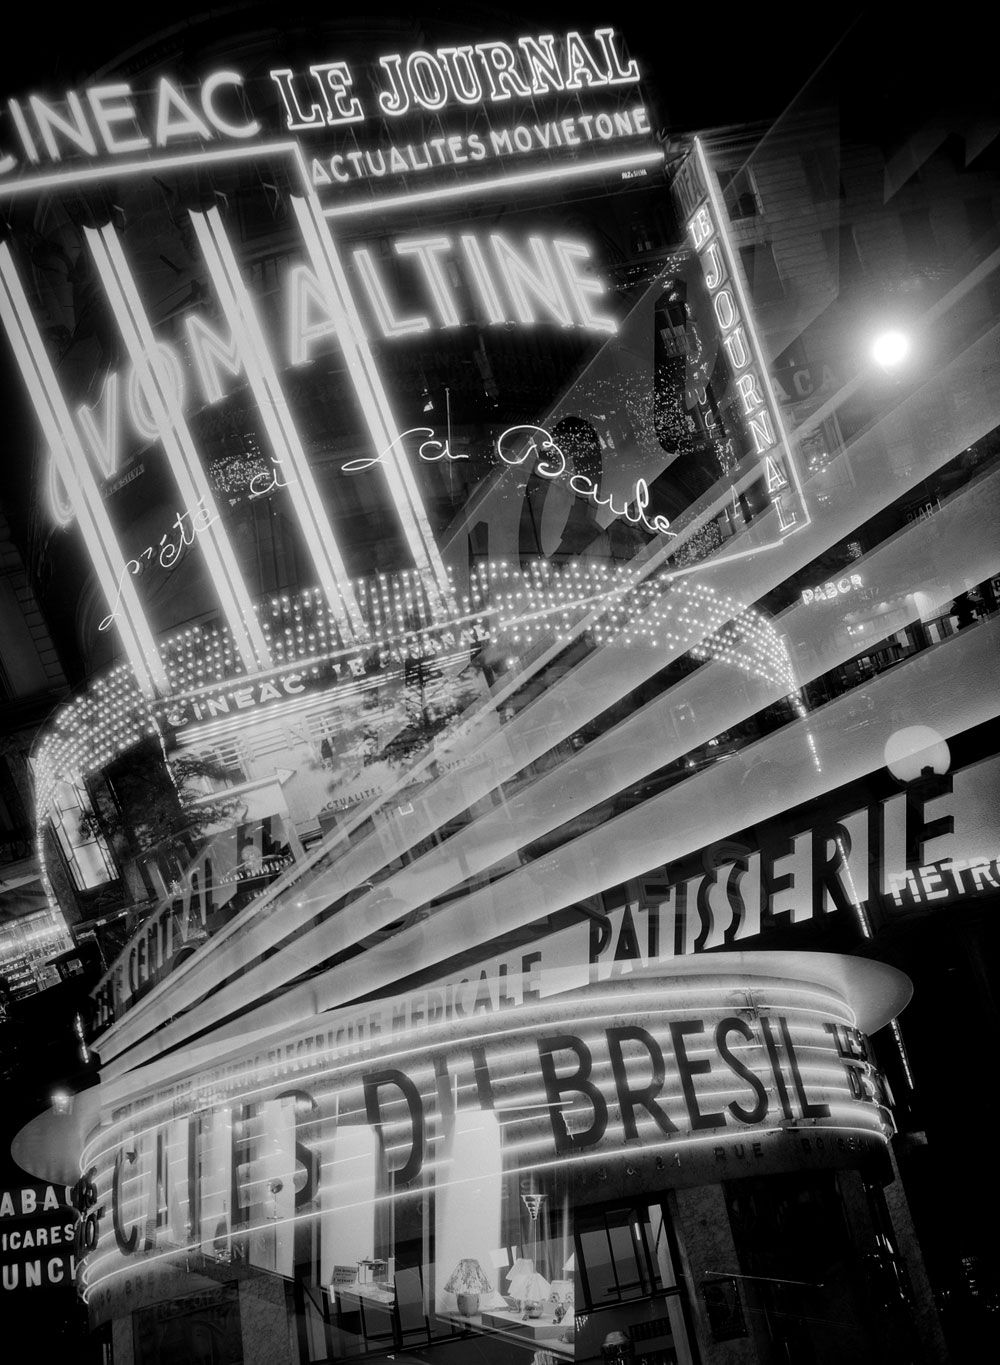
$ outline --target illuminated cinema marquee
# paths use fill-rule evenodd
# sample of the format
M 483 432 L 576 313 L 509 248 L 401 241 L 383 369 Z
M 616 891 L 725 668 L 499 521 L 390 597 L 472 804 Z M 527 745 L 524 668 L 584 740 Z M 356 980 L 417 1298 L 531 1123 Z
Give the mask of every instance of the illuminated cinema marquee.
M 46 483 L 52 515 L 59 525 L 78 525 L 107 608 L 100 625 L 114 631 L 145 699 L 172 694 L 165 656 L 147 615 L 144 567 L 169 568 L 182 550 L 203 560 L 238 667 L 249 676 L 270 673 L 280 662 L 248 586 L 195 433 L 197 414 L 242 388 L 259 416 L 262 449 L 271 466 L 251 494 L 276 494 L 294 521 L 344 650 L 370 647 L 373 633 L 320 491 L 288 390 L 288 368 L 309 365 L 332 347 L 341 352 L 364 420 L 366 442 L 436 623 L 455 618 L 454 591 L 373 348 L 380 343 L 463 327 L 557 326 L 608 338 L 618 327 L 586 242 L 564 235 L 453 229 L 389 234 L 386 259 L 363 241 L 343 248 L 332 226 L 339 215 L 398 210 L 426 200 L 468 199 L 535 185 L 549 194 L 554 180 L 597 180 L 664 159 L 651 142 L 647 111 L 630 100 L 640 75 L 612 27 L 384 55 L 362 74 L 327 50 L 314 62 L 249 78 L 229 65 L 184 85 L 168 73 L 141 89 L 125 80 L 8 100 L 0 122 L 0 201 L 108 189 L 133 179 L 175 182 L 191 256 L 208 285 L 205 307 L 163 328 L 149 299 L 132 236 L 115 223 L 82 228 L 82 254 L 114 320 L 120 360 L 98 392 L 71 394 L 49 351 L 44 314 L 30 291 L 31 266 L 16 235 L 0 245 L 0 315 L 49 453 Z M 288 222 L 299 243 L 298 255 L 278 284 L 279 326 L 272 324 L 270 302 L 249 286 L 239 246 L 218 204 L 183 207 L 187 177 L 274 166 L 287 178 Z M 407 193 L 352 200 L 341 196 L 341 177 L 357 175 L 347 147 L 312 146 L 314 133 L 331 138 L 342 124 L 356 149 L 356 126 L 370 119 L 373 135 L 429 150 L 427 167 L 447 167 L 452 182 L 408 184 Z M 173 526 L 159 526 L 146 547 L 125 551 L 109 500 L 137 443 L 158 443 L 175 491 Z M 470 110 L 491 108 L 487 155 L 499 159 L 536 153 L 517 174 L 485 174 L 455 139 L 471 144 Z M 324 186 L 312 171 L 318 153 L 342 171 Z M 390 147 L 386 166 L 399 174 L 417 169 L 414 156 L 395 163 Z M 441 114 L 461 117 L 461 133 L 443 130 Z

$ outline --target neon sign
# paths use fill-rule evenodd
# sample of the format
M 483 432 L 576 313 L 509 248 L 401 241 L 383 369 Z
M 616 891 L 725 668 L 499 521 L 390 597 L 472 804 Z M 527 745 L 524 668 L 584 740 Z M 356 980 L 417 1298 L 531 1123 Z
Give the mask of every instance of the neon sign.
M 574 31 L 567 32 L 558 51 L 554 34 L 518 38 L 516 46 L 501 41 L 385 55 L 377 59 L 382 70 L 383 88 L 376 92 L 377 108 L 383 116 L 396 119 L 410 112 L 439 113 L 451 104 L 467 108 L 492 103 L 506 103 L 514 99 L 532 101 L 543 95 L 637 84 L 640 75 L 634 59 L 626 65 L 612 28 L 600 28 L 589 39 Z M 357 124 L 368 117 L 354 89 L 354 76 L 347 62 L 310 65 L 307 74 L 283 67 L 268 72 L 280 95 L 289 132 Z
M 237 72 L 221 70 L 210 74 L 201 84 L 197 98 L 192 101 L 166 76 L 160 78 L 151 99 L 138 103 L 127 81 L 89 87 L 82 98 L 78 92 L 69 90 L 61 104 L 33 94 L 26 101 L 8 100 L 8 112 L 19 155 L 0 149 L 0 175 L 8 175 L 19 166 L 62 162 L 67 154 L 72 157 L 118 156 L 171 147 L 178 142 L 209 142 L 220 138 L 244 141 L 259 136 L 262 126 L 256 118 L 246 119 L 239 107 L 244 78 Z
M 648 136 L 651 132 L 647 111 L 643 105 L 629 110 L 612 110 L 566 117 L 544 122 L 519 123 L 507 128 L 493 128 L 485 135 L 470 131 L 403 144 L 390 143 L 369 148 L 334 153 L 328 159 L 312 158 L 310 175 L 313 185 L 318 187 L 383 179 L 391 176 L 504 159 L 561 148 L 610 143 L 624 139 Z M 645 174 L 645 170 L 634 170 L 630 175 Z
M 161 568 L 170 569 L 175 567 L 185 547 L 192 545 L 197 536 L 218 520 L 218 513 L 200 503 L 195 510 L 178 513 L 169 531 L 161 537 L 158 548 L 152 544 L 147 546 L 138 557 L 129 560 L 122 573 L 122 579 L 129 574 L 136 577 L 154 558 Z M 98 631 L 107 631 L 119 615 L 123 591 L 120 578 L 119 587 L 110 612 L 98 625 Z M 176 541 L 169 532 L 175 530 L 179 533 Z
M 539 456 L 533 471 L 543 478 L 553 480 L 566 477 L 568 465 L 565 454 L 546 429 L 532 425 L 518 425 L 506 429 L 496 441 L 496 451 L 502 461 L 509 466 L 522 466 L 531 456 Z M 651 496 L 646 480 L 637 479 L 632 499 L 616 506 L 613 495 L 602 497 L 597 483 L 587 475 L 575 472 L 568 475 L 568 486 L 574 494 L 600 507 L 607 506 L 613 515 L 641 528 L 651 535 L 673 535 L 668 518 L 657 514 L 650 519 L 645 515 Z M 512 453 L 511 446 L 524 439 L 526 433 L 528 438 L 519 453 Z
M 344 1210 L 420 1198 L 448 1202 L 448 1188 L 482 1176 L 486 1152 L 497 1178 L 490 1197 L 500 1203 L 503 1178 L 556 1166 L 585 1180 L 595 1161 L 620 1163 L 637 1190 L 663 1184 L 654 1163 L 669 1156 L 674 1183 L 701 1183 L 733 1144 L 751 1137 L 763 1144 L 776 1168 L 810 1159 L 837 1164 L 838 1139 L 845 1153 L 880 1147 L 893 1130 L 888 1093 L 851 1005 L 829 976 L 834 958 L 812 973 L 780 970 L 778 953 L 750 974 L 719 958 L 700 976 L 633 979 L 609 997 L 597 986 L 540 1001 L 533 992 L 497 1017 L 490 1008 L 418 1014 L 402 996 L 276 1035 L 241 1054 L 148 1092 L 116 1095 L 114 1116 L 93 1135 L 82 1164 L 95 1167 L 99 1236 L 83 1272 L 88 1302 L 100 1315 L 112 1310 L 123 1274 L 140 1283 L 144 1268 L 185 1256 L 249 1260 L 288 1275 L 296 1273 L 289 1229 L 300 1221 L 316 1228 L 310 1276 L 325 1284 L 338 1257 Z M 496 1139 L 470 1171 L 457 1161 L 449 1134 L 493 1127 Z M 888 975 L 890 970 L 872 963 L 868 972 Z
M 595 304 L 604 287 L 588 273 L 589 249 L 580 241 L 531 235 L 523 245 L 500 234 L 400 238 L 394 255 L 414 272 L 428 305 L 402 313 L 380 263 L 364 245 L 352 250 L 350 282 L 310 184 L 305 157 L 296 143 L 259 143 L 264 124 L 253 113 L 253 93 L 237 70 L 215 70 L 193 90 L 163 76 L 148 96 L 139 96 L 126 81 L 97 85 L 57 100 L 34 95 L 8 103 L 12 150 L 0 154 L 0 196 L 68 187 L 111 175 L 124 177 L 273 156 L 290 159 L 305 194 L 290 199 L 305 248 L 307 264 L 294 267 L 287 278 L 287 364 L 306 364 L 320 348 L 337 343 L 345 357 L 388 490 L 416 568 L 442 618 L 454 609 L 447 577 L 369 345 L 369 334 L 390 338 L 476 321 L 492 326 L 546 322 L 610 335 L 617 324 Z M 184 322 L 186 365 L 174 344 L 155 334 L 130 262 L 113 228 L 83 230 L 86 247 L 111 306 L 129 368 L 108 375 L 100 401 L 70 408 L 47 354 L 8 243 L 0 249 L 3 318 L 52 455 L 46 483 L 53 517 L 62 525 L 80 524 L 109 609 L 102 626 L 116 625 L 141 689 L 148 697 L 168 691 L 166 671 L 135 591 L 136 560 L 122 557 L 104 502 L 104 483 L 117 478 L 126 423 L 141 441 L 161 443 L 184 506 L 203 508 L 197 541 L 242 667 L 251 674 L 274 664 L 196 450 L 189 419 L 196 387 L 204 404 L 220 403 L 235 381 L 250 386 L 271 447 L 272 473 L 255 478 L 250 497 L 276 494 L 290 503 L 344 640 L 364 640 L 365 630 L 346 565 L 319 493 L 279 375 L 279 361 L 244 279 L 217 208 L 189 215 L 223 322 L 190 313 Z M 377 117 L 392 120 L 409 111 L 438 112 L 453 96 L 456 107 L 537 99 L 540 94 L 603 90 L 637 83 L 638 65 L 625 59 L 613 28 L 540 37 L 383 57 Z M 308 67 L 308 76 L 284 68 L 270 74 L 292 132 L 359 122 L 366 118 L 349 64 L 333 60 Z M 649 134 L 644 109 L 630 111 L 582 113 L 527 131 L 492 130 L 489 150 L 499 155 Z M 440 164 L 445 149 L 462 159 L 453 136 L 429 144 Z M 22 174 L 47 162 L 57 169 L 51 174 Z M 575 175 L 592 173 L 582 162 L 566 169 Z M 369 323 L 362 322 L 357 297 L 367 306 Z
M 831 580 L 816 588 L 803 590 L 801 596 L 802 603 L 806 605 L 823 601 L 834 600 L 841 596 L 849 595 L 863 588 L 864 584 L 860 574 L 855 574 L 844 575 L 836 581 Z
M 805 526 L 809 519 L 801 494 L 793 457 L 759 338 L 756 333 L 724 206 L 702 143 L 696 138 L 691 152 L 674 181 L 674 193 L 686 216 L 688 235 L 701 264 L 714 321 L 733 376 L 736 404 L 755 471 L 762 481 L 767 499 L 776 515 L 781 537 Z

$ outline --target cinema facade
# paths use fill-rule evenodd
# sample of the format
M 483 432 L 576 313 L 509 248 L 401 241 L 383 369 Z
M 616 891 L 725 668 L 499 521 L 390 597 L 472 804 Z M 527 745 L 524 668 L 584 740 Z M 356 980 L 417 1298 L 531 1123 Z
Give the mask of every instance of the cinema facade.
M 206 20 L 196 70 L 171 34 L 83 89 L 10 100 L 0 165 L 14 230 L 0 248 L 0 312 L 37 440 L 46 543 L 86 681 L 39 734 L 33 758 L 40 869 L 75 938 L 101 951 L 93 1024 L 101 1084 L 21 1131 L 14 1157 L 38 1179 L 76 1185 L 78 1286 L 117 1363 L 376 1360 L 736 1362 L 942 1359 L 944 1348 L 897 1158 L 922 1062 L 907 1049 L 906 928 L 988 908 L 998 880 L 991 834 L 994 625 L 989 327 L 973 306 L 958 352 L 865 418 L 823 335 L 837 306 L 836 262 L 819 256 L 842 208 L 811 193 L 830 149 L 822 123 L 796 124 L 754 158 L 737 137 L 660 137 L 640 58 L 616 28 L 479 38 L 452 25 L 420 39 L 403 23 L 225 34 Z M 968 310 L 990 273 L 981 262 L 935 308 Z M 973 591 L 974 629 L 949 608 Z

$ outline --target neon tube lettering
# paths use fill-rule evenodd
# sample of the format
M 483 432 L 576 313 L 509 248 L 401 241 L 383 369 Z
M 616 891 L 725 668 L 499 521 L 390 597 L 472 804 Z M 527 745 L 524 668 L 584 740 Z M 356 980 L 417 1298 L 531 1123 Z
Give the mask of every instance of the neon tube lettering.
M 168 460 L 184 501 L 194 507 L 202 504 L 215 511 L 214 500 L 201 461 L 180 408 L 177 393 L 171 383 L 163 381 L 163 367 L 154 360 L 160 354 L 115 230 L 110 226 L 100 230 L 83 230 L 146 401 L 152 424 L 158 429 Z M 270 653 L 228 538 L 221 526 L 202 537 L 200 545 L 214 583 L 236 647 L 249 670 L 270 666 Z
M 282 485 L 287 488 L 327 600 L 345 637 L 367 633 L 338 545 L 322 507 L 320 496 L 264 338 L 263 333 L 217 209 L 206 214 L 190 214 L 197 238 L 233 336 L 239 342 L 250 385 L 279 466 L 286 462 L 293 477 Z

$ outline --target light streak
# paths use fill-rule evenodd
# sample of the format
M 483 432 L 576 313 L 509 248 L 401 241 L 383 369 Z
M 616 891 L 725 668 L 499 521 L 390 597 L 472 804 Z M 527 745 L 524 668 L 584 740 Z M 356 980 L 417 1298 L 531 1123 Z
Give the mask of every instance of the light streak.
M 388 462 L 382 467 L 414 564 L 424 579 L 437 616 L 454 615 L 455 607 L 445 566 L 426 515 L 419 489 L 404 452 L 399 447 L 399 430 L 391 409 L 338 253 L 315 195 L 291 197 L 292 207 L 331 315 L 337 319 L 342 348 L 375 450 L 390 452 Z
M 83 229 L 111 307 L 183 499 L 190 506 L 202 506 L 213 520 L 198 542 L 219 597 L 232 637 L 248 672 L 271 665 L 271 657 L 229 539 L 221 526 L 212 491 L 182 412 L 179 396 L 152 361 L 157 344 L 115 229 L 110 224 L 101 230 Z
M 367 634 L 341 552 L 324 511 L 316 483 L 264 340 L 264 335 L 216 207 L 205 215 L 192 211 L 190 218 L 235 341 L 239 344 L 254 398 L 279 464 L 287 463 L 294 477 L 286 487 L 322 587 L 339 627 L 348 639 Z
M 4 285 L 0 297 L 0 311 L 56 468 L 71 499 L 106 602 L 114 601 L 123 569 L 121 556 L 106 505 L 90 467 L 20 281 L 9 246 L 5 243 L 0 244 L 0 276 Z M 118 631 L 141 694 L 148 698 L 158 690 L 168 690 L 167 674 L 152 634 L 142 612 L 133 583 L 126 581 L 121 590 L 127 609 Z

